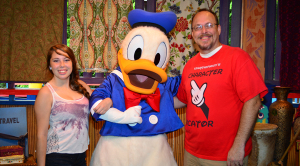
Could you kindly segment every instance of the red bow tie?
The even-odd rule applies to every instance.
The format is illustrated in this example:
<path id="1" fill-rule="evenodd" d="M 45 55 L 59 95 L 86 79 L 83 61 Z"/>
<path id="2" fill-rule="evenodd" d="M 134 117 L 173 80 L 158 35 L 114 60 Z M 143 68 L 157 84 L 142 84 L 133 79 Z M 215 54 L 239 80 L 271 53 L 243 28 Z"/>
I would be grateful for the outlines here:
<path id="1" fill-rule="evenodd" d="M 159 112 L 160 96 L 160 92 L 158 88 L 156 90 L 154 94 L 144 95 L 146 94 L 141 94 L 131 91 L 125 87 L 123 87 L 125 99 L 125 103 L 126 109 L 130 108 L 130 107 L 139 105 L 140 101 L 142 100 L 146 100 L 146 101 L 150 106 L 152 109 L 158 112 Z"/>

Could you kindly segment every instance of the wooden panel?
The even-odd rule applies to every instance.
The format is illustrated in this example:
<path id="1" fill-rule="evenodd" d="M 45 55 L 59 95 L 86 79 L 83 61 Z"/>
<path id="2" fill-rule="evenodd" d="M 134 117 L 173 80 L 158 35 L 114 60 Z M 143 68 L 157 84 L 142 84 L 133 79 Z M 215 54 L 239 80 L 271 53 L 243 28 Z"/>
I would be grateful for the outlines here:
<path id="1" fill-rule="evenodd" d="M 223 44 L 228 45 L 228 39 L 229 23 L 229 10 L 230 0 L 221 0 L 220 3 L 220 9 L 219 20 L 221 27 L 220 42 Z"/>
<path id="2" fill-rule="evenodd" d="M 290 166 L 296 166 L 296 142 L 294 142 L 292 147 L 290 149 L 287 156 L 288 160 L 287 158 L 287 165 Z M 294 130 L 292 127 L 290 139 L 292 142 L 292 140 L 294 136 Z"/>
<path id="3" fill-rule="evenodd" d="M 286 157 L 288 158 L 287 161 L 287 166 L 294 166 L 298 165 L 296 161 L 298 160 L 296 160 L 297 156 L 296 158 L 297 150 L 297 144 L 296 139 L 289 151 Z M 290 141 L 291 143 L 295 135 L 294 127 L 293 128 L 292 126 L 291 131 Z M 297 111 L 297 108 L 295 108 L 295 112 L 293 117 L 293 121 L 294 123 L 294 119 Z"/>
<path id="4" fill-rule="evenodd" d="M 135 0 L 135 7 L 136 9 L 140 9 L 144 10 L 144 0 Z"/>
<path id="5" fill-rule="evenodd" d="M 241 41 L 241 26 L 242 8 L 242 0 L 232 0 L 232 10 L 231 27 L 231 46 L 234 47 L 240 47 Z"/>
<path id="6" fill-rule="evenodd" d="M 183 165 L 184 149 L 184 136 L 185 131 L 184 127 L 178 130 L 167 134 L 168 138 L 168 141 L 170 145 L 173 150 L 173 153 L 176 161 L 179 166 L 181 166 Z M 186 106 L 185 108 L 177 109 L 176 110 L 177 113 L 184 125 L 185 125 L 186 119 Z"/>
<path id="7" fill-rule="evenodd" d="M 26 107 L 27 115 L 27 122 L 28 138 L 28 142 L 29 154 L 36 158 L 36 150 L 37 134 L 36 119 L 34 111 L 34 106 L 32 105 L 0 105 L 0 108 L 17 107 Z M 183 165 L 184 147 L 184 132 L 185 132 L 184 128 L 182 128 L 178 130 L 167 134 L 168 138 L 168 141 L 173 151 L 176 162 L 177 160 L 178 165 Z M 104 121 L 96 122 L 90 115 L 89 122 L 89 128 L 90 144 L 86 154 L 87 165 L 89 166 L 90 161 L 92 156 L 92 154 L 100 138 L 100 134 L 99 133 L 104 123 Z M 185 118 L 186 114 L 186 108 L 181 108 L 183 109 L 176 109 L 176 111 L 178 115 L 184 124 L 185 124 L 186 120 Z"/>
<path id="8" fill-rule="evenodd" d="M 274 58 L 274 54 L 275 38 L 275 30 L 276 12 L 276 1 L 272 0 L 268 0 L 267 3 L 267 11 L 266 30 L 267 28 L 266 35 L 266 53 L 265 66 L 266 70 L 265 77 L 265 81 L 269 83 L 272 83 L 273 79 Z"/>
<path id="9" fill-rule="evenodd" d="M 152 12 L 156 12 L 156 0 L 147 0 L 147 11 Z"/>

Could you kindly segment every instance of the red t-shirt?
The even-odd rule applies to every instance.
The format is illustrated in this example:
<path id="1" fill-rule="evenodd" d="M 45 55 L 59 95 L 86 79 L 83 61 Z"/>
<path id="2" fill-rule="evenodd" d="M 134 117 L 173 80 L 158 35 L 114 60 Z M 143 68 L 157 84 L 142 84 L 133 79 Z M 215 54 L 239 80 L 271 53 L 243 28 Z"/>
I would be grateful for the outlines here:
<path id="1" fill-rule="evenodd" d="M 222 45 L 222 48 L 210 58 L 203 58 L 198 54 L 187 62 L 183 70 L 182 79 L 177 96 L 179 100 L 187 104 L 185 132 L 185 149 L 190 153 L 200 158 L 212 160 L 226 161 L 228 153 L 232 145 L 238 129 L 239 125 L 242 107 L 245 102 L 259 94 L 261 98 L 267 93 L 267 89 L 260 73 L 258 69 L 248 54 L 241 49 Z M 204 103 L 200 107 L 192 103 L 192 85 L 194 90 L 202 88 L 204 99 Z M 245 156 L 249 155 L 252 148 L 252 143 L 250 138 L 245 145 Z"/>

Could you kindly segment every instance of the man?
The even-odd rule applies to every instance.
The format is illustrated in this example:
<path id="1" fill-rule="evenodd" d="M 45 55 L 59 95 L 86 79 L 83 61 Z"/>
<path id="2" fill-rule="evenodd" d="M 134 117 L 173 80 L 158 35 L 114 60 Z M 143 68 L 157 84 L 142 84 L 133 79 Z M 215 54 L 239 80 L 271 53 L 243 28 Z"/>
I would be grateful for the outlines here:
<path id="1" fill-rule="evenodd" d="M 219 36 L 221 32 L 221 27 L 218 23 L 218 19 L 214 12 L 207 9 L 201 9 L 196 13 L 192 19 L 192 36 L 195 42 L 200 47 L 200 53 L 188 61 L 183 71 L 182 79 L 177 96 L 180 101 L 187 104 L 185 132 L 185 144 L 184 165 L 214 165 L 247 165 L 247 157 L 252 149 L 252 145 L 250 135 L 253 129 L 261 103 L 260 99 L 267 93 L 267 89 L 261 76 L 259 71 L 248 54 L 240 48 L 236 48 L 221 44 L 219 40 Z"/>

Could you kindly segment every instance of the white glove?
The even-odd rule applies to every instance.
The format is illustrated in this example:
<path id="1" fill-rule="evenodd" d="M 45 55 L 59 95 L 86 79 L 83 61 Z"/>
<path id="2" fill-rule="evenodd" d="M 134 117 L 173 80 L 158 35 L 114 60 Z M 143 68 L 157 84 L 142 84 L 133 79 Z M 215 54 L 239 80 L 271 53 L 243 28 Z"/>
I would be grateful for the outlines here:
<path id="1" fill-rule="evenodd" d="M 203 84 L 199 90 L 199 88 L 197 84 L 193 79 L 191 82 L 191 87 L 192 87 L 191 91 L 192 97 L 192 103 L 198 107 L 200 107 L 204 102 L 204 97 L 203 95 L 207 85 L 206 83 Z"/>
<path id="2" fill-rule="evenodd" d="M 101 119 L 108 121 L 121 124 L 129 124 L 130 126 L 134 126 L 138 123 L 141 124 L 142 122 L 142 118 L 140 117 L 141 111 L 141 106 L 134 106 L 127 109 L 127 110 L 123 112 L 118 110 L 119 109 L 114 108 L 110 108 L 106 113 L 100 116 Z"/>

